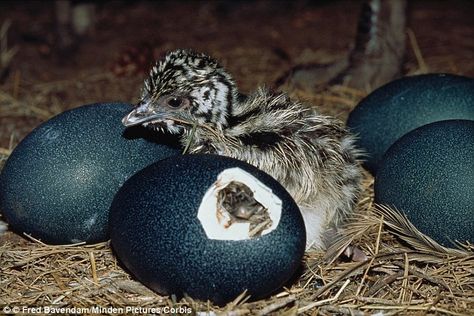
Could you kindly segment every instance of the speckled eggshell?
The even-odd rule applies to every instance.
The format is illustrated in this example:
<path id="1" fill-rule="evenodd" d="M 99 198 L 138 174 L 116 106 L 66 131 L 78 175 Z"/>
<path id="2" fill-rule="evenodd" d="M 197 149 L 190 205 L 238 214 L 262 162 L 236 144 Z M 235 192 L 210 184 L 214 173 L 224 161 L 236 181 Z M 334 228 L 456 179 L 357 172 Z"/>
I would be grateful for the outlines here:
<path id="1" fill-rule="evenodd" d="M 423 126 L 405 135 L 389 148 L 383 158 L 375 179 L 375 202 L 393 206 L 405 213 L 412 223 L 421 231 L 445 246 L 454 246 L 450 241 L 474 242 L 474 121 L 466 120 L 448 120 L 433 123 Z"/>
<path id="2" fill-rule="evenodd" d="M 108 210 L 115 194 L 125 180 L 139 170 L 156 161 L 179 153 L 173 140 L 157 140 L 151 133 L 143 128 L 125 129 L 120 120 L 131 110 L 131 105 L 120 103 L 108 103 L 82 106 L 59 114 L 33 130 L 15 149 L 7 161 L 0 175 L 0 208 L 11 228 L 20 234 L 26 233 L 49 244 L 67 244 L 81 242 L 92 243 L 108 240 Z"/>
<path id="3" fill-rule="evenodd" d="M 300 266 L 305 247 L 305 227 L 300 211 L 288 192 L 274 179 L 262 171 L 246 163 L 231 158 L 213 155 L 186 155 L 173 158 L 165 159 L 142 170 L 128 180 L 116 195 L 111 208 L 110 219 L 111 243 L 117 255 L 128 270 L 132 272 L 138 280 L 159 293 L 181 295 L 185 293 L 191 297 L 202 300 L 210 300 L 217 304 L 222 305 L 234 299 L 245 290 L 254 299 L 261 298 L 278 289 L 293 276 Z M 212 186 L 221 171 L 234 167 L 241 168 L 258 179 L 283 201 L 281 219 L 276 229 L 265 235 L 253 239 L 237 240 L 223 240 L 209 239 L 197 217 L 198 208 L 208 188 Z"/>
<path id="4" fill-rule="evenodd" d="M 461 76 L 446 74 L 428 74 L 402 78 L 387 84 L 377 89 L 362 100 L 350 114 L 347 124 L 351 131 L 358 135 L 357 146 L 366 151 L 367 155 L 364 165 L 372 174 L 376 174 L 378 166 L 384 153 L 395 141 L 408 132 L 426 124 L 442 120 L 461 119 L 474 120 L 474 79 Z"/>

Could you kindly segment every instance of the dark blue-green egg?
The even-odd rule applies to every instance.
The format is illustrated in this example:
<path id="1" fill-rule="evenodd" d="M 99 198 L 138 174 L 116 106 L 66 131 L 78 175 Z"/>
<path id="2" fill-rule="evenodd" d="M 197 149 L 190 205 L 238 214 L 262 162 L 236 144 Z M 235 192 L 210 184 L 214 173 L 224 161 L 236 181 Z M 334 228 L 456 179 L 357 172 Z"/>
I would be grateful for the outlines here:
<path id="1" fill-rule="evenodd" d="M 124 265 L 140 281 L 157 292 L 165 295 L 174 294 L 180 296 L 186 294 L 195 299 L 210 300 L 219 305 L 229 302 L 245 291 L 254 299 L 265 297 L 281 287 L 292 277 L 300 266 L 305 247 L 305 227 L 300 211 L 288 192 L 272 177 L 247 163 L 226 157 L 213 155 L 186 155 L 163 160 L 142 170 L 129 179 L 117 193 L 111 207 L 109 224 L 113 249 Z M 253 191 L 255 200 L 268 210 L 273 225 L 264 233 L 250 237 L 246 221 L 229 223 L 227 215 L 221 209 L 223 199 L 216 198 L 233 182 L 246 185 Z M 238 200 L 240 190 L 234 197 Z"/>
<path id="2" fill-rule="evenodd" d="M 428 74 L 402 78 L 389 83 L 377 89 L 361 101 L 350 114 L 347 124 L 351 131 L 358 135 L 357 146 L 366 151 L 367 155 L 364 165 L 372 174 L 376 174 L 378 166 L 385 151 L 399 138 L 410 131 L 423 125 L 442 120 L 461 119 L 474 120 L 474 79 L 461 76 L 446 74 Z"/>
<path id="3" fill-rule="evenodd" d="M 386 153 L 383 158 L 375 178 L 375 202 L 395 207 L 405 213 L 410 220 L 419 230 L 445 246 L 454 246 L 450 241 L 474 242 L 474 121 L 468 120 L 447 120 L 429 124 L 416 129 L 405 135 L 392 145 Z"/>
<path id="4" fill-rule="evenodd" d="M 0 175 L 0 209 L 12 229 L 20 234 L 26 233 L 47 243 L 56 244 L 65 244 L 81 242 L 92 243 L 108 240 L 108 210 L 115 194 L 125 180 L 139 170 L 156 161 L 180 153 L 172 139 L 157 139 L 154 134 L 142 128 L 125 129 L 120 120 L 131 110 L 131 105 L 120 103 L 108 103 L 83 106 L 67 111 L 52 118 L 35 129 L 17 146 L 7 161 Z"/>

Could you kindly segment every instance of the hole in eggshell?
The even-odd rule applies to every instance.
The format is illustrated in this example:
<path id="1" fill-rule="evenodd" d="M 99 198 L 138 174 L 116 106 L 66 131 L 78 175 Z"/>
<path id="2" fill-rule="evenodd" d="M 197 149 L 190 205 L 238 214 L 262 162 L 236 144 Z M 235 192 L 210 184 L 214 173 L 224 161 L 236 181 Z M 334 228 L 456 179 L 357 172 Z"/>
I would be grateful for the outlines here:
<path id="1" fill-rule="evenodd" d="M 251 238 L 256 237 L 261 235 L 263 231 L 271 226 L 272 222 L 267 209 L 255 199 L 252 190 L 243 183 L 235 181 L 231 181 L 228 185 L 217 192 L 217 210 L 216 214 L 219 223 L 227 228 L 235 223 L 248 222 L 249 224 L 249 237 Z"/>
<path id="2" fill-rule="evenodd" d="M 239 168 L 230 168 L 223 171 L 218 175 L 217 179 L 205 194 L 199 207 L 197 216 L 208 238 L 219 240 L 242 240 L 254 238 L 270 233 L 277 227 L 280 220 L 282 208 L 282 201 L 266 186 L 256 178 L 247 172 Z"/>

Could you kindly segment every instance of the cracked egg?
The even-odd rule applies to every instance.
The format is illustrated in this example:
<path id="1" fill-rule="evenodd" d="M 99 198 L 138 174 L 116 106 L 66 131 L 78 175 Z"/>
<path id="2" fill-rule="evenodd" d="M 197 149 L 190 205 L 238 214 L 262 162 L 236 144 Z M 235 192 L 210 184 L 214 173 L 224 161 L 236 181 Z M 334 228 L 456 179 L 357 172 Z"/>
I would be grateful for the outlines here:
<path id="1" fill-rule="evenodd" d="M 205 194 L 199 207 L 197 216 L 209 238 L 221 240 L 243 240 L 265 235 L 274 230 L 277 226 L 281 217 L 282 201 L 278 196 L 274 195 L 271 189 L 266 186 L 255 177 L 239 167 L 226 169 L 219 174 L 216 181 L 212 185 Z"/>
<path id="2" fill-rule="evenodd" d="M 110 212 L 109 225 L 112 245 L 118 257 L 125 266 L 137 279 L 160 294 L 181 296 L 185 295 L 202 300 L 210 300 L 220 305 L 230 302 L 244 291 L 254 299 L 265 297 L 285 285 L 300 267 L 305 248 L 306 236 L 303 220 L 297 205 L 286 190 L 272 177 L 247 163 L 226 157 L 214 155 L 183 155 L 163 160 L 142 170 L 127 180 L 115 197 Z"/>

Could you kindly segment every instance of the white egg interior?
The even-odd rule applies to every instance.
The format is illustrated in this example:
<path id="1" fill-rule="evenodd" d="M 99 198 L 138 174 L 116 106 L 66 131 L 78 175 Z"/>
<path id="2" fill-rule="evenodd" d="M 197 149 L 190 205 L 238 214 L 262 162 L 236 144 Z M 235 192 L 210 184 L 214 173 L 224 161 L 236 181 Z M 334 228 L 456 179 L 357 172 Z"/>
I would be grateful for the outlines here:
<path id="1" fill-rule="evenodd" d="M 199 207 L 197 216 L 208 238 L 218 240 L 243 240 L 252 238 L 249 233 L 250 227 L 250 222 L 235 222 L 229 225 L 224 225 L 217 208 L 219 191 L 226 187 L 232 182 L 239 182 L 246 185 L 253 193 L 253 198 L 264 207 L 266 208 L 271 221 L 271 225 L 262 231 L 261 235 L 267 234 L 274 230 L 278 225 L 281 217 L 282 207 L 282 200 L 272 192 L 273 191 L 252 175 L 240 168 L 229 168 L 221 172 L 214 183 L 206 192 Z"/>

